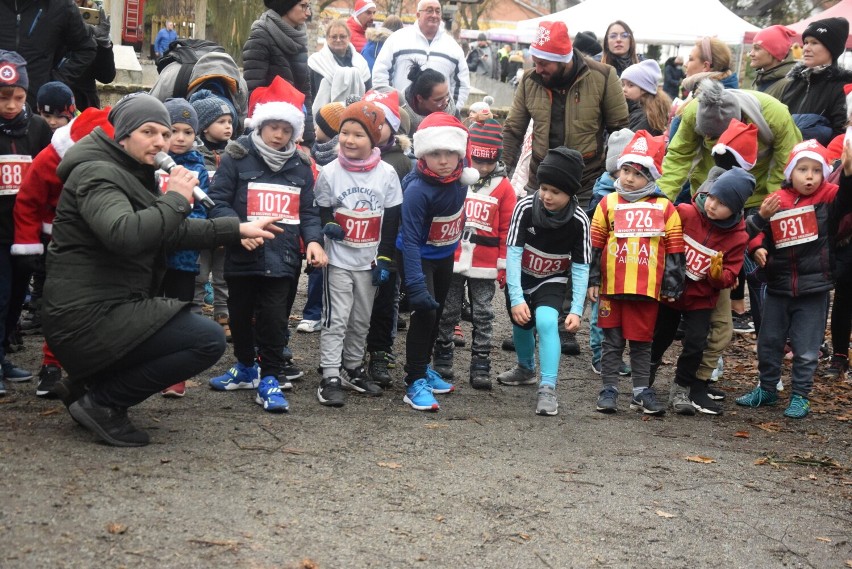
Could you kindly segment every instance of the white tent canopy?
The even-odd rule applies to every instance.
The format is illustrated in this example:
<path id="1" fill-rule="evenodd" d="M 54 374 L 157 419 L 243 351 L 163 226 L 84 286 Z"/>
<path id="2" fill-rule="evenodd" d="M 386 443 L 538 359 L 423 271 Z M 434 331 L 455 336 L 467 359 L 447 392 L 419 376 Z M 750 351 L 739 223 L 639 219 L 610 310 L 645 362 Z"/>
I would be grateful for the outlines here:
<path id="1" fill-rule="evenodd" d="M 601 41 L 608 25 L 615 20 L 625 21 L 632 29 L 637 43 L 652 44 L 690 44 L 700 37 L 714 36 L 727 43 L 740 45 L 746 32 L 755 32 L 761 29 L 740 18 L 716 0 L 622 0 L 587 0 L 571 8 L 547 16 L 521 21 L 517 24 L 520 41 L 529 43 L 534 38 L 539 22 L 559 20 L 565 22 L 572 37 L 582 31 L 593 31 Z"/>

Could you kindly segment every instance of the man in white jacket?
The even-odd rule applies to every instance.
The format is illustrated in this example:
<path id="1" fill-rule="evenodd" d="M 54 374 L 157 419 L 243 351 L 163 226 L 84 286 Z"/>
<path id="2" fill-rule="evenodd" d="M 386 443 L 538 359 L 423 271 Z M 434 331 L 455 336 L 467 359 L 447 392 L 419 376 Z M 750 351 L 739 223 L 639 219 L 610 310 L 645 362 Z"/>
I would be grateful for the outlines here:
<path id="1" fill-rule="evenodd" d="M 444 28 L 441 15 L 441 7 L 438 0 L 420 0 L 417 7 L 417 22 L 413 25 L 394 32 L 386 41 L 375 62 L 373 69 L 373 87 L 390 86 L 402 92 L 409 86 L 408 74 L 412 63 L 417 62 L 424 68 L 431 68 L 444 74 L 449 80 L 450 94 L 454 100 L 456 108 L 460 108 L 465 104 L 470 90 L 469 71 L 462 48 Z"/>

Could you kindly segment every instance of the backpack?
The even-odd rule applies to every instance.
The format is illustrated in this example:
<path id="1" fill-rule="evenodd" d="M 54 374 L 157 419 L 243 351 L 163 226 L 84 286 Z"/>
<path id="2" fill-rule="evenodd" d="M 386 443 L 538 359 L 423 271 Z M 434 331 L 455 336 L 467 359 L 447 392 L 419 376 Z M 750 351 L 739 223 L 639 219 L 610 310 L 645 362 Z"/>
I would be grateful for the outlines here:
<path id="1" fill-rule="evenodd" d="M 202 55 L 213 52 L 227 53 L 223 47 L 209 40 L 197 39 L 185 39 L 179 38 L 171 43 L 168 49 L 156 63 L 158 73 L 162 72 L 164 68 L 173 63 L 180 63 L 180 68 L 174 86 L 173 98 L 187 98 L 189 81 L 193 67 Z"/>

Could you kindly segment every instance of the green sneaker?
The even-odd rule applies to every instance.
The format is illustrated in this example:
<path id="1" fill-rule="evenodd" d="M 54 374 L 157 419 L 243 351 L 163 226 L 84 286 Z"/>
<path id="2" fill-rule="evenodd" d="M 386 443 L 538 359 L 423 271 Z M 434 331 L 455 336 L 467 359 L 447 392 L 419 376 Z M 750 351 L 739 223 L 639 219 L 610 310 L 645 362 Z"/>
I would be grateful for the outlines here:
<path id="1" fill-rule="evenodd" d="M 790 403 L 784 413 L 785 417 L 798 419 L 803 418 L 809 414 L 810 407 L 809 400 L 799 395 L 794 394 L 791 399 Z"/>
<path id="2" fill-rule="evenodd" d="M 776 405 L 778 401 L 778 397 L 776 393 L 772 393 L 765 390 L 758 386 L 752 391 L 736 399 L 736 403 L 742 406 L 755 407 Z"/>

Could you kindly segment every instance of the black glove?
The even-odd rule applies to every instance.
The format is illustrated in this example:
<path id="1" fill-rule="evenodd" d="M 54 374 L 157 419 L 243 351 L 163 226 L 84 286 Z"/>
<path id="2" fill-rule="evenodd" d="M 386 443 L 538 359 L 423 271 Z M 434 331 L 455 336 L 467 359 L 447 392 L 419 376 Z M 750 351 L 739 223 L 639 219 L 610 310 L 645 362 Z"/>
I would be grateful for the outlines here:
<path id="1" fill-rule="evenodd" d="M 326 224 L 323 228 L 323 234 L 331 239 L 337 241 L 342 241 L 345 237 L 345 233 L 342 227 L 338 223 L 334 222 L 331 222 Z"/>
<path id="2" fill-rule="evenodd" d="M 372 269 L 372 284 L 377 287 L 389 281 L 391 271 L 391 265 L 392 261 L 388 258 L 379 256 L 377 259 L 375 265 Z"/>
<path id="3" fill-rule="evenodd" d="M 37 254 L 30 254 L 26 255 L 12 255 L 12 263 L 16 272 L 20 274 L 31 275 L 37 272 L 44 270 L 44 256 Z"/>
<path id="4" fill-rule="evenodd" d="M 421 288 L 409 289 L 407 293 L 409 306 L 412 311 L 419 310 L 429 311 L 438 309 L 440 305 L 429 293 L 425 286 Z"/>

